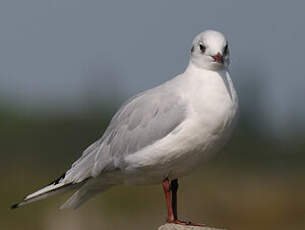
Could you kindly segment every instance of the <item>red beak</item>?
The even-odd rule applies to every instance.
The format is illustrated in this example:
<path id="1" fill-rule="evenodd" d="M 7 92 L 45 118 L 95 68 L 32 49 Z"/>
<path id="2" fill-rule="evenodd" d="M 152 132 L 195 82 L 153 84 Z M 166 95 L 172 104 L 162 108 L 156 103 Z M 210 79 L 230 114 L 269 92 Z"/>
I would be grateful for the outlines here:
<path id="1" fill-rule="evenodd" d="M 223 64 L 224 62 L 223 57 L 220 53 L 219 51 L 217 54 L 218 55 L 212 56 L 211 56 L 214 60 L 216 62 Z"/>

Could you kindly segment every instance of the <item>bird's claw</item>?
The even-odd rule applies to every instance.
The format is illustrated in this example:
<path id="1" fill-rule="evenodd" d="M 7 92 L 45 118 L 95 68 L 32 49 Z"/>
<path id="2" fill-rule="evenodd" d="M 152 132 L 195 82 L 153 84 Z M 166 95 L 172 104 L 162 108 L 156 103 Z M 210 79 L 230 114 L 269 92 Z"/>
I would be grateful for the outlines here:
<path id="1" fill-rule="evenodd" d="M 200 224 L 194 223 L 190 221 L 174 220 L 167 220 L 167 223 L 177 224 L 181 225 L 190 226 L 198 226 L 202 227 L 206 225 L 202 224 Z"/>

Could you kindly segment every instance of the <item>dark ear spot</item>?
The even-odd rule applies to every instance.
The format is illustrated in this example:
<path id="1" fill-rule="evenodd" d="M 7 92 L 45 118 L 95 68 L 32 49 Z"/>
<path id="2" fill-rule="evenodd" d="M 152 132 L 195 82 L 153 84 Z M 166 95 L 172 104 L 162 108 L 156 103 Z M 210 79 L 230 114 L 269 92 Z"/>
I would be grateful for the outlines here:
<path id="1" fill-rule="evenodd" d="M 191 51 L 192 52 L 194 52 L 194 46 L 192 46 Z"/>
<path id="2" fill-rule="evenodd" d="M 223 50 L 224 55 L 227 55 L 228 53 L 228 44 L 227 43 L 225 47 L 224 48 L 224 52 Z"/>
<path id="3" fill-rule="evenodd" d="M 205 53 L 206 50 L 206 46 L 202 45 L 204 44 L 199 44 L 199 47 L 202 53 Z"/>

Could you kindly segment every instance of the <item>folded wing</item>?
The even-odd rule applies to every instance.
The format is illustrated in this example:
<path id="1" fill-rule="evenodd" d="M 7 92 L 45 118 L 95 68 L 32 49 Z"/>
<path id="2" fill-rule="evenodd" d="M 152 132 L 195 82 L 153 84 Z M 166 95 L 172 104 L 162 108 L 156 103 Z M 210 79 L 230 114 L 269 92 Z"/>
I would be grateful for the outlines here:
<path id="1" fill-rule="evenodd" d="M 175 129 L 178 125 L 182 123 L 186 115 L 186 106 L 181 97 L 175 93 L 176 91 L 166 84 L 141 93 L 130 99 L 125 103 L 122 106 L 112 119 L 109 126 L 102 137 L 87 149 L 86 149 L 81 158 L 77 160 L 66 174 L 66 181 L 80 182 L 89 177 L 98 175 L 103 172 L 120 168 L 124 164 L 123 160 L 126 155 L 134 153 L 151 144 L 163 138 Z"/>

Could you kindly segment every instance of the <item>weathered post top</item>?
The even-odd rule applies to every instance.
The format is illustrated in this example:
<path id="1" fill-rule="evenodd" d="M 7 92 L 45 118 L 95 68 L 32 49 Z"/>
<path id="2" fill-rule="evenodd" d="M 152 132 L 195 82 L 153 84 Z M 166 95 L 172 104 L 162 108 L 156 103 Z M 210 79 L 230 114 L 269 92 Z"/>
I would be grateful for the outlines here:
<path id="1" fill-rule="evenodd" d="M 161 226 L 157 229 L 160 230 L 226 230 L 224 229 L 219 229 L 208 227 L 191 226 L 186 226 L 175 224 L 166 224 Z"/>

